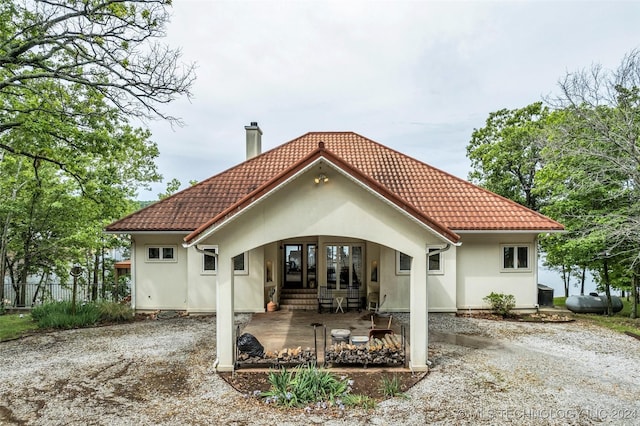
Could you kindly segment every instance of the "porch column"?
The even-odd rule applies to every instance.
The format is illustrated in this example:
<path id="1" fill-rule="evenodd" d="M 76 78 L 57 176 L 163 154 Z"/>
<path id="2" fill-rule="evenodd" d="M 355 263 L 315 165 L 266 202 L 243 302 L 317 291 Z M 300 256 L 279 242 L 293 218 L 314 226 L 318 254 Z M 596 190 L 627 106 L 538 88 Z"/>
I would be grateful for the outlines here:
<path id="1" fill-rule="evenodd" d="M 217 371 L 233 371 L 234 365 L 234 292 L 232 264 L 231 258 L 226 255 L 218 254 L 216 294 L 216 349 L 218 365 Z"/>
<path id="2" fill-rule="evenodd" d="M 427 283 L 427 269 L 426 254 L 423 253 L 412 258 L 410 281 L 410 361 L 412 369 L 418 371 L 423 371 L 427 370 L 428 342 L 428 318 Z"/>

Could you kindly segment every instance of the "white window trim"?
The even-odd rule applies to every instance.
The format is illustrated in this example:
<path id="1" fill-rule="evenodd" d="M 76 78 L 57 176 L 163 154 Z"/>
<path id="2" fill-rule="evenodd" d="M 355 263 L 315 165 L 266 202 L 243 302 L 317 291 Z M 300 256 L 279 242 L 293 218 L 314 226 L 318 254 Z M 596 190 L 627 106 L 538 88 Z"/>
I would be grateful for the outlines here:
<path id="1" fill-rule="evenodd" d="M 234 268 L 234 275 L 249 275 L 249 267 L 248 263 L 249 259 L 248 252 L 244 252 L 240 255 L 244 256 L 244 260 L 243 265 L 244 263 L 244 269 L 240 270 L 235 270 Z M 233 258 L 232 261 L 233 263 Z M 235 269 L 235 264 L 234 267 Z"/>
<path id="2" fill-rule="evenodd" d="M 509 243 L 505 244 L 500 244 L 499 256 L 500 268 L 500 272 L 511 273 L 523 273 L 532 271 L 532 245 L 527 243 Z M 517 267 L 517 261 L 513 268 L 504 268 L 504 248 L 514 248 L 515 256 L 517 256 L 518 248 L 527 248 L 527 267 Z M 514 258 L 514 262 L 518 259 Z"/>
<path id="3" fill-rule="evenodd" d="M 211 270 L 205 270 L 205 258 L 206 254 L 202 252 L 201 263 L 201 274 L 204 275 L 216 275 L 217 273 L 218 260 L 216 255 L 215 265 L 215 269 Z M 205 245 L 199 247 L 204 250 L 213 251 L 217 254 L 218 252 L 218 246 L 216 245 Z"/>
<path id="4" fill-rule="evenodd" d="M 428 256 L 427 263 L 427 270 L 429 275 L 444 275 L 444 258 L 443 253 L 445 252 L 441 252 L 436 255 L 433 256 L 439 256 L 439 264 L 440 268 L 436 270 L 433 270 L 429 269 L 429 260 L 430 256 Z M 433 245 L 435 246 L 427 246 L 427 251 L 429 252 L 433 250 L 441 250 L 443 246 L 437 246 Z"/>
<path id="5" fill-rule="evenodd" d="M 145 261 L 149 263 L 174 263 L 178 261 L 178 251 L 176 245 L 162 245 L 150 244 L 145 246 Z M 153 259 L 149 257 L 149 250 L 153 248 L 158 248 L 160 253 L 161 257 L 157 259 Z M 173 249 L 173 258 L 166 259 L 162 257 L 163 253 L 163 249 L 168 248 Z"/>
<path id="6" fill-rule="evenodd" d="M 396 250 L 396 275 L 410 275 L 411 271 L 410 269 L 401 269 L 401 263 L 400 258 L 401 254 L 408 256 L 406 254 Z"/>

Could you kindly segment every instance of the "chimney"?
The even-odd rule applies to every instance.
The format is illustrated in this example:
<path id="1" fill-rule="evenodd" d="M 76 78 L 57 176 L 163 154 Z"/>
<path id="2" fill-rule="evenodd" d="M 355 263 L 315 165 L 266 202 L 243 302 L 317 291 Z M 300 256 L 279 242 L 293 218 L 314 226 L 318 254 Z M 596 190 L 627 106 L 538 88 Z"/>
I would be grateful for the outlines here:
<path id="1" fill-rule="evenodd" d="M 246 134 L 246 159 L 248 160 L 260 154 L 261 154 L 261 140 L 262 132 L 259 127 L 257 122 L 251 122 L 249 126 L 245 126 Z"/>

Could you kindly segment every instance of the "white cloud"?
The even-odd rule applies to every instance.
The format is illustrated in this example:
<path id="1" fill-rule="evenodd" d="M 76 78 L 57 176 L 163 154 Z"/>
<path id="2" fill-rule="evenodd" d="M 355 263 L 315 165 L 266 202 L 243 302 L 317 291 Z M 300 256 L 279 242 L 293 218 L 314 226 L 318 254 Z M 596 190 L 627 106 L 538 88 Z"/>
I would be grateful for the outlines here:
<path id="1" fill-rule="evenodd" d="M 312 130 L 352 130 L 463 178 L 469 170 L 464 151 L 474 127 L 481 127 L 490 112 L 503 108 L 517 108 L 528 104 L 555 90 L 557 80 L 566 72 L 598 62 L 613 68 L 626 52 L 637 46 L 640 34 L 637 24 L 640 2 L 476 2 L 380 1 L 176 1 L 173 7 L 174 17 L 166 39 L 172 46 L 182 46 L 185 60 L 198 62 L 197 79 L 191 104 L 183 99 L 169 106 L 169 112 L 183 118 L 187 126 L 172 130 L 167 124 L 155 122 L 151 126 L 162 153 L 158 164 L 167 181 L 175 176 L 185 184 L 192 179 L 201 180 L 244 160 L 244 125 L 257 120 L 264 132 L 263 149 L 268 149 Z M 140 198 L 153 198 L 165 185 L 157 185 L 153 193 L 142 193 Z"/>

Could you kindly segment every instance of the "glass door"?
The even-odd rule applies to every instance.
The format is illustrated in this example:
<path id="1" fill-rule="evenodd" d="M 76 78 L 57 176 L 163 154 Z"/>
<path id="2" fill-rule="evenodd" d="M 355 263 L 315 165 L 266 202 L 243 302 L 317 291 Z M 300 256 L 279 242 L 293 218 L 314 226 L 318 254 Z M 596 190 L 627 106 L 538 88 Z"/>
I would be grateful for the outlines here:
<path id="1" fill-rule="evenodd" d="M 303 266 L 302 263 L 303 245 L 299 244 L 286 244 L 284 247 L 284 267 L 285 275 L 284 288 L 302 288 L 302 270 Z"/>

